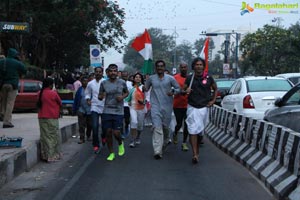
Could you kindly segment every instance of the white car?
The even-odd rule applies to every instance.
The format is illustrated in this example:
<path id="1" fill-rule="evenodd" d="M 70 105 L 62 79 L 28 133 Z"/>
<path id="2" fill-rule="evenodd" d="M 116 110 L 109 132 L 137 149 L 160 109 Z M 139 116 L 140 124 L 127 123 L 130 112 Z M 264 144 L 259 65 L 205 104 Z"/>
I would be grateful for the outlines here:
<path id="1" fill-rule="evenodd" d="M 282 74 L 279 74 L 275 76 L 278 77 L 282 77 L 289 80 L 290 81 L 295 85 L 300 82 L 300 73 L 286 73 Z"/>
<path id="2" fill-rule="evenodd" d="M 288 80 L 283 78 L 277 77 L 273 77 L 258 76 L 254 77 L 246 77 L 237 79 L 233 84 L 230 89 L 228 94 L 224 97 L 220 105 L 225 109 L 236 112 L 245 116 L 257 119 L 263 119 L 264 113 L 266 110 L 274 107 L 274 103 L 276 98 L 281 97 L 290 89 L 292 88 L 292 83 Z"/>

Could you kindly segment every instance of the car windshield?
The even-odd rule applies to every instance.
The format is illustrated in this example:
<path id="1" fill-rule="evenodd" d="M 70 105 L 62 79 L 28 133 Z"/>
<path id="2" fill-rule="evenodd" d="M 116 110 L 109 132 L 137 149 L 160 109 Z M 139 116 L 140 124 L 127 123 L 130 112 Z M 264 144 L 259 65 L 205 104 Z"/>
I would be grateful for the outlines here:
<path id="1" fill-rule="evenodd" d="M 286 80 L 276 79 L 261 79 L 257 80 L 249 80 L 247 81 L 248 91 L 251 92 L 257 92 L 274 91 L 287 91 L 292 87 L 290 83 Z"/>
<path id="2" fill-rule="evenodd" d="M 216 81 L 218 87 L 221 88 L 230 88 L 231 86 L 234 82 L 234 80 L 225 80 L 221 81 Z"/>
<path id="3" fill-rule="evenodd" d="M 286 103 L 288 105 L 299 105 L 300 103 L 300 85 L 299 84 L 297 88 L 298 88 L 288 99 Z"/>

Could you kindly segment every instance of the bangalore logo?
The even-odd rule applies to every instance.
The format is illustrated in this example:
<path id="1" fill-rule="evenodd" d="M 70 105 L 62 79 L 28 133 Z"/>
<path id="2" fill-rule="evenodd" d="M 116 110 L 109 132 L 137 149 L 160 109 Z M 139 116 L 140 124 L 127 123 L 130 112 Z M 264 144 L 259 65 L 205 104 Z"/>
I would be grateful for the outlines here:
<path id="1" fill-rule="evenodd" d="M 241 10 L 242 10 L 240 14 L 243 16 L 244 14 L 249 13 L 254 11 L 254 9 L 245 2 L 242 2 L 242 6 Z"/>

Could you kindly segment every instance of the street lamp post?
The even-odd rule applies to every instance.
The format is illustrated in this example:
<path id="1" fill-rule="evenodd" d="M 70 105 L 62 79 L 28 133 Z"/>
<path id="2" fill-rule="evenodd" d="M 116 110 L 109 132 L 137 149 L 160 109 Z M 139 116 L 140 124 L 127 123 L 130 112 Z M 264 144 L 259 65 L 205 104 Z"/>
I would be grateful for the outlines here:
<path id="1" fill-rule="evenodd" d="M 179 35 L 177 32 L 177 30 L 187 30 L 186 28 L 178 29 L 177 29 L 175 25 L 174 29 L 162 29 L 165 30 L 173 30 L 173 34 L 172 35 L 174 39 L 175 45 L 174 51 L 174 55 L 173 64 L 175 68 L 177 65 L 176 61 L 177 57 L 176 49 L 177 47 L 177 38 Z"/>

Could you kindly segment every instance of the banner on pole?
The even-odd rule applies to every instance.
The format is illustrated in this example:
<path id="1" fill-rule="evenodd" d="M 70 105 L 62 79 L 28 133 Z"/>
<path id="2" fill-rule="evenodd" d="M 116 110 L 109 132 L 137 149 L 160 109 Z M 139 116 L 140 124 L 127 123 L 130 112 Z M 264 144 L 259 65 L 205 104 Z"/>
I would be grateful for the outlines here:
<path id="1" fill-rule="evenodd" d="M 100 45 L 90 45 L 90 65 L 94 67 L 102 66 L 100 54 Z"/>

